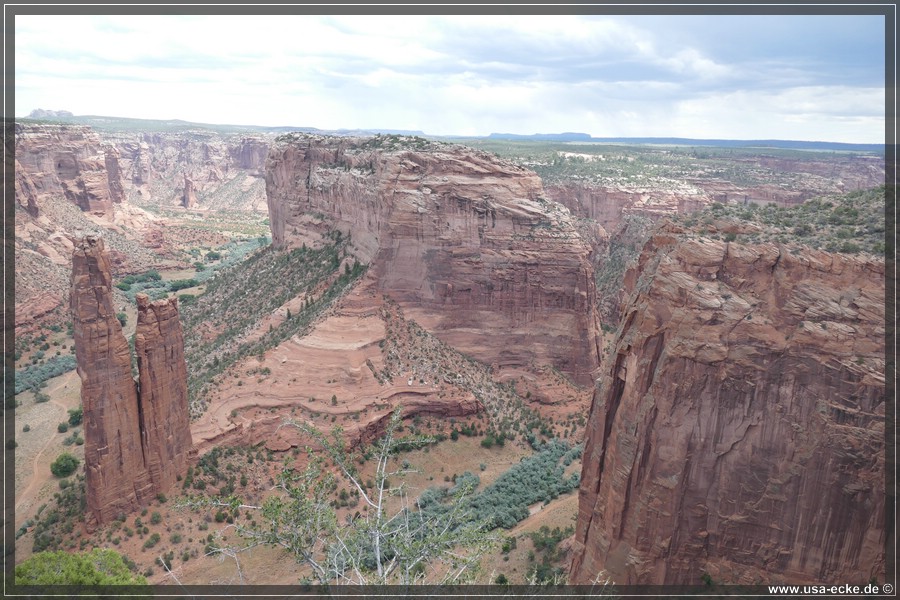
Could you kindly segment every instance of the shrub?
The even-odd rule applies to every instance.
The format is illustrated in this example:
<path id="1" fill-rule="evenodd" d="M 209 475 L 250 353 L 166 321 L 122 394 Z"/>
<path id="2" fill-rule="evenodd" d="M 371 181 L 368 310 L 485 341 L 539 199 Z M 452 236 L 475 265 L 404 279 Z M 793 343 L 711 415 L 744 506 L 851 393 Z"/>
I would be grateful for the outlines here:
<path id="1" fill-rule="evenodd" d="M 68 424 L 73 427 L 81 424 L 83 417 L 83 408 L 79 406 L 77 409 L 68 409 Z"/>
<path id="2" fill-rule="evenodd" d="M 161 515 L 158 511 L 154 511 L 151 516 L 150 521 L 151 524 L 156 525 L 160 523 L 161 521 Z"/>
<path id="3" fill-rule="evenodd" d="M 144 577 L 132 573 L 122 555 L 112 550 L 96 548 L 88 553 L 80 554 L 63 551 L 49 552 L 39 552 L 15 567 L 15 581 L 17 585 L 82 585 L 86 586 L 103 585 L 146 585 Z"/>
<path id="4" fill-rule="evenodd" d="M 66 422 L 62 422 L 58 424 L 57 429 L 59 433 L 64 433 L 68 431 L 68 423 Z"/>
<path id="5" fill-rule="evenodd" d="M 68 453 L 61 453 L 50 466 L 52 474 L 57 477 L 66 477 L 75 472 L 79 464 L 79 459 Z"/>

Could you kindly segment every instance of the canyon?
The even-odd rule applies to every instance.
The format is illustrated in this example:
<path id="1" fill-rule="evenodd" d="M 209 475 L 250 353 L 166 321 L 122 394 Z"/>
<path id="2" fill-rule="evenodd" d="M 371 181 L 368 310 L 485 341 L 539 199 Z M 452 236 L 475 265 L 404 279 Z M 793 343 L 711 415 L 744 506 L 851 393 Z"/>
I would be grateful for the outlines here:
<path id="1" fill-rule="evenodd" d="M 466 426 L 493 433 L 531 422 L 537 440 L 564 436 L 585 442 L 574 537 L 567 542 L 570 583 L 588 584 L 604 573 L 622 585 L 883 580 L 885 569 L 885 260 L 866 253 L 824 252 L 790 242 L 752 243 L 753 224 L 723 220 L 715 207 L 775 204 L 773 215 L 818 197 L 876 184 L 884 172 L 876 157 L 736 158 L 743 179 L 697 168 L 677 181 L 648 178 L 646 186 L 572 177 L 543 180 L 523 159 L 417 137 L 190 131 L 96 131 L 77 125 L 27 124 L 16 129 L 16 336 L 66 343 L 63 327 L 71 316 L 83 408 L 87 530 L 96 531 L 178 489 L 200 456 L 247 446 L 286 458 L 311 443 L 285 420 L 303 421 L 324 431 L 338 426 L 350 447 L 360 447 L 379 436 L 394 409 L 401 405 L 406 426 L 442 435 Z M 159 301 L 112 283 L 154 269 L 189 287 L 148 289 Z M 238 329 L 239 296 L 276 298 Z M 192 404 L 192 376 L 209 369 L 204 403 Z M 794 184 L 758 181 L 745 174 L 781 169 Z M 313 255 L 323 275 L 297 283 Z M 135 372 L 123 323 L 134 322 Z M 296 272 L 277 271 L 278 261 L 291 255 Z M 247 256 L 226 243 L 236 240 L 253 245 Z M 701 213 L 699 224 L 684 224 L 679 215 Z M 523 431 L 514 442 L 523 453 L 529 448 Z M 231 266 L 211 273 L 230 254 Z"/>
<path id="2" fill-rule="evenodd" d="M 601 570 L 623 584 L 701 584 L 703 576 L 730 583 L 845 581 L 863 582 L 884 576 L 885 486 L 884 262 L 878 259 L 834 254 L 773 244 L 749 245 L 705 238 L 678 226 L 666 225 L 657 230 L 626 277 L 624 307 L 612 358 L 606 363 L 593 402 L 586 438 L 572 574 L 573 582 L 590 583 Z M 742 234 L 741 225 L 732 223 L 726 231 Z"/>

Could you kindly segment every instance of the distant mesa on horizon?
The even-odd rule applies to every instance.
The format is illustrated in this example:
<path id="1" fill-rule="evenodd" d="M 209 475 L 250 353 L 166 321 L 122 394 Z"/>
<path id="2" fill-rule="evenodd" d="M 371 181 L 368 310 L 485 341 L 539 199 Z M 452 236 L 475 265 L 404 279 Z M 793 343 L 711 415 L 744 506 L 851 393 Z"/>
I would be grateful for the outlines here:
<path id="1" fill-rule="evenodd" d="M 27 118 L 36 119 L 61 118 L 69 118 L 75 116 L 70 111 L 62 110 L 47 110 L 40 108 L 32 110 L 28 115 Z"/>
<path id="2" fill-rule="evenodd" d="M 884 154 L 886 145 L 878 144 L 775 139 L 753 140 L 719 139 L 703 139 L 672 137 L 594 137 L 588 133 L 576 132 L 522 134 L 493 132 L 486 136 L 472 135 L 431 135 L 421 130 L 357 128 L 323 129 L 305 126 L 269 126 L 199 123 L 177 119 L 150 119 L 93 115 L 76 115 L 66 110 L 48 110 L 39 108 L 31 111 L 26 118 L 63 120 L 102 129 L 111 129 L 140 126 L 165 130 L 185 128 L 212 129 L 222 132 L 249 133 L 257 132 L 272 133 L 300 132 L 313 134 L 346 136 L 385 135 L 402 135 L 437 138 L 446 140 L 463 139 L 592 143 L 685 146 L 704 146 L 726 148 L 767 148 L 805 150 L 866 152 Z"/>

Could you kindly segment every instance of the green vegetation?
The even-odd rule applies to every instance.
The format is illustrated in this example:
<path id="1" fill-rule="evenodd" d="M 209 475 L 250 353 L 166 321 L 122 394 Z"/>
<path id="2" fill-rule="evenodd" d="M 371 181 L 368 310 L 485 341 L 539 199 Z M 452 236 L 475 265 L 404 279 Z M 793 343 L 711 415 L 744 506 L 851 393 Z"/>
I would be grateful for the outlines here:
<path id="1" fill-rule="evenodd" d="M 552 530 L 544 524 L 538 531 L 529 534 L 536 552 L 541 553 L 541 561 L 532 565 L 525 578 L 529 581 L 538 584 L 553 584 L 564 582 L 565 573 L 563 569 L 553 565 L 561 559 L 557 544 L 574 533 L 574 527 L 569 526 L 564 529 L 556 527 Z"/>
<path id="2" fill-rule="evenodd" d="M 50 469 L 53 475 L 60 478 L 68 476 L 75 472 L 79 464 L 79 460 L 74 456 L 66 452 L 58 455 L 58 456 L 50 466 Z"/>
<path id="3" fill-rule="evenodd" d="M 781 208 L 771 204 L 765 206 L 713 204 L 702 212 L 681 216 L 680 221 L 703 235 L 719 237 L 718 233 L 704 233 L 703 225 L 712 225 L 715 221 L 734 221 L 758 226 L 759 232 L 731 235 L 729 239 L 740 243 L 755 243 L 766 242 L 801 245 L 832 252 L 845 253 L 866 253 L 885 256 L 885 187 L 877 188 L 853 192 L 844 195 L 815 198 L 793 207 Z"/>
<path id="4" fill-rule="evenodd" d="M 24 391 L 31 390 L 36 390 L 43 382 L 76 368 L 76 359 L 74 355 L 61 355 L 48 358 L 44 364 L 27 366 L 23 369 L 16 371 L 15 382 L 15 393 L 18 394 Z"/>
<path id="5" fill-rule="evenodd" d="M 83 407 L 79 406 L 77 409 L 68 409 L 68 424 L 74 427 L 80 425 L 83 419 Z"/>
<path id="6" fill-rule="evenodd" d="M 72 553 L 64 551 L 40 552 L 27 559 L 15 567 L 15 585 L 79 585 L 83 586 L 136 585 L 146 585 L 146 578 L 134 572 L 133 562 L 130 567 L 123 556 L 113 550 L 96 548 L 86 553 Z"/>
<path id="7" fill-rule="evenodd" d="M 489 529 L 501 527 L 508 529 L 529 516 L 529 506 L 538 502 L 549 502 L 563 494 L 570 492 L 578 487 L 579 475 L 576 471 L 569 477 L 564 476 L 565 467 L 581 456 L 581 446 L 571 447 L 564 441 L 552 440 L 544 444 L 539 444 L 534 454 L 524 459 L 504 473 L 492 484 L 468 500 L 466 506 L 471 520 L 483 523 Z M 479 477 L 467 472 L 455 478 L 455 486 L 450 488 L 429 488 L 419 497 L 418 504 L 426 515 L 440 514 L 447 510 L 446 499 L 451 498 L 461 485 L 474 484 L 471 488 L 477 487 Z"/>
<path id="8" fill-rule="evenodd" d="M 83 521 L 86 504 L 83 475 L 79 474 L 70 485 L 60 486 L 60 491 L 53 494 L 54 505 L 45 510 L 41 509 L 38 513 L 39 518 L 34 524 L 33 552 L 38 552 L 68 548 L 74 548 L 76 536 L 74 532 L 77 521 Z"/>

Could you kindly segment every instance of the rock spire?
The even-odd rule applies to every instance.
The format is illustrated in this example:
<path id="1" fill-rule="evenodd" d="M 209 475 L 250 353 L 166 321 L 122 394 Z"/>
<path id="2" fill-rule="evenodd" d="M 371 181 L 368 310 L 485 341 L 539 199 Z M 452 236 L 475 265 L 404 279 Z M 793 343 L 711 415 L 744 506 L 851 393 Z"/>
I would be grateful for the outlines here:
<path id="1" fill-rule="evenodd" d="M 73 318 L 77 368 L 82 384 L 87 499 L 86 522 L 89 530 L 147 504 L 156 494 L 166 491 L 193 455 L 188 419 L 186 380 L 180 324 L 177 315 L 177 301 L 150 302 L 146 297 L 140 300 L 136 345 L 140 344 L 138 353 L 142 385 L 140 390 L 132 376 L 130 349 L 113 308 L 109 259 L 100 236 L 87 236 L 75 242 L 70 303 Z"/>

